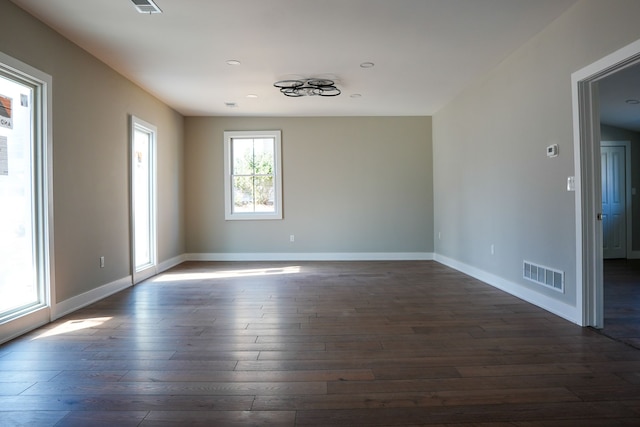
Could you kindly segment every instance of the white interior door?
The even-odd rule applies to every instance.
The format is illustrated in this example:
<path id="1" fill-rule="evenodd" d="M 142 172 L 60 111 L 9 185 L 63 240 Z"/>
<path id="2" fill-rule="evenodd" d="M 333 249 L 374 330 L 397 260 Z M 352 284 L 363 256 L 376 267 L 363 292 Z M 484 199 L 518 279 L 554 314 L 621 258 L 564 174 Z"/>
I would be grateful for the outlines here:
<path id="1" fill-rule="evenodd" d="M 624 146 L 601 146 L 602 199 L 603 254 L 604 259 L 619 258 L 626 258 L 626 187 L 625 183 L 626 171 L 626 155 Z"/>

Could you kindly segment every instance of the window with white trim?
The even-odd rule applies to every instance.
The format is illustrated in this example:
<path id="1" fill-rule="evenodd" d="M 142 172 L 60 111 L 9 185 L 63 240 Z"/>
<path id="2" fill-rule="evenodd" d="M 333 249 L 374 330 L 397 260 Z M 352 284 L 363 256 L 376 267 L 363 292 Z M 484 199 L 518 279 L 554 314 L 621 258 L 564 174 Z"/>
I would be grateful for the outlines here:
<path id="1" fill-rule="evenodd" d="M 281 131 L 225 131 L 224 136 L 225 176 L 225 219 L 232 220 L 282 219 L 282 190 L 281 167 Z"/>

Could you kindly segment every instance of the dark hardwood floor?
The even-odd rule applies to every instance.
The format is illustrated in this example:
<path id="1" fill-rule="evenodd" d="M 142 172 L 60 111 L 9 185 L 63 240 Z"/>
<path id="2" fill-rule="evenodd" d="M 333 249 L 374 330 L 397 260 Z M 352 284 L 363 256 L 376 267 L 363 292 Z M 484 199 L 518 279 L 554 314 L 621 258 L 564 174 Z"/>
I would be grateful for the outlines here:
<path id="1" fill-rule="evenodd" d="M 604 327 L 600 332 L 640 349 L 640 259 L 613 259 L 604 261 Z"/>
<path id="2" fill-rule="evenodd" d="M 0 425 L 57 426 L 445 426 L 548 426 L 640 426 L 640 351 L 587 328 L 580 327 L 435 262 L 214 263 L 186 263 L 162 275 L 106 299 L 0 347 Z"/>

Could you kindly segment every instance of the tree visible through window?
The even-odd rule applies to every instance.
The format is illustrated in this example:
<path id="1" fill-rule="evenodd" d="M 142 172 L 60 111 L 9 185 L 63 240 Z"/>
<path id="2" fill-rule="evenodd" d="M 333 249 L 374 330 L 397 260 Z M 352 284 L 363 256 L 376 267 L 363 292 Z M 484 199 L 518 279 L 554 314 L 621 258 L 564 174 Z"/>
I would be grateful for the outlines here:
<path id="1" fill-rule="evenodd" d="M 225 132 L 225 175 L 226 219 L 282 219 L 281 210 L 280 192 L 281 185 L 280 172 L 280 131 L 269 131 L 267 132 Z"/>

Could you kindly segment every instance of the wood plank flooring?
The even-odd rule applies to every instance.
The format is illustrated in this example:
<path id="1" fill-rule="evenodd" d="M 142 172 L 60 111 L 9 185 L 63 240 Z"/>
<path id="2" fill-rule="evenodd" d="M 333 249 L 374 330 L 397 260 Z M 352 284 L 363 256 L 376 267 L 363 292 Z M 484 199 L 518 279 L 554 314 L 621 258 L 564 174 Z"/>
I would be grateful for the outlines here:
<path id="1" fill-rule="evenodd" d="M 589 329 L 584 329 L 436 262 L 199 263 L 185 263 L 157 277 L 101 301 L 0 347 L 0 426 L 438 426 L 558 426 L 640 426 L 640 351 Z"/>
<path id="2" fill-rule="evenodd" d="M 640 349 L 640 259 L 613 259 L 604 261 L 604 326 L 602 333 Z"/>

